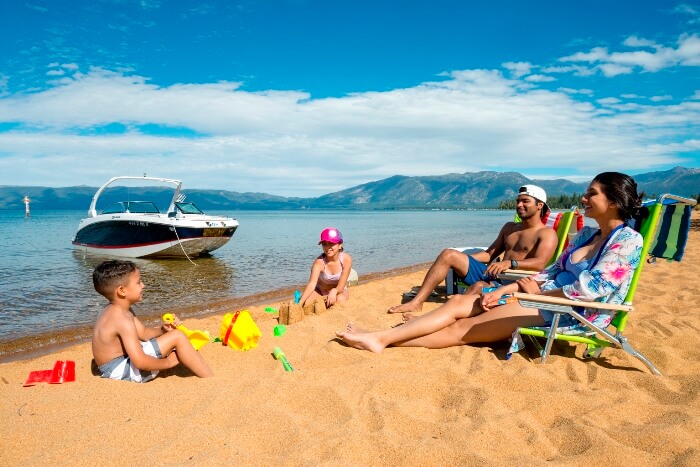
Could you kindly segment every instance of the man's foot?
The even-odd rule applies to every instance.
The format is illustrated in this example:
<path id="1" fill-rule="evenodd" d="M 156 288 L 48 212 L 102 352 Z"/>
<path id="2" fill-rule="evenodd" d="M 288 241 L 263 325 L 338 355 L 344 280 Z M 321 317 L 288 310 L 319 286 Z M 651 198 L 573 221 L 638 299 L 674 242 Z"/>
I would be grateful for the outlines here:
<path id="1" fill-rule="evenodd" d="M 351 323 L 348 323 L 346 332 L 336 332 L 336 336 L 348 345 L 361 350 L 367 350 L 376 353 L 380 353 L 384 350 L 385 346 L 380 343 L 374 333 L 369 332 L 357 331 L 358 328 Z"/>
<path id="2" fill-rule="evenodd" d="M 409 301 L 409 302 L 389 308 L 386 313 L 414 313 L 422 311 L 422 304 L 417 303 L 413 300 Z"/>

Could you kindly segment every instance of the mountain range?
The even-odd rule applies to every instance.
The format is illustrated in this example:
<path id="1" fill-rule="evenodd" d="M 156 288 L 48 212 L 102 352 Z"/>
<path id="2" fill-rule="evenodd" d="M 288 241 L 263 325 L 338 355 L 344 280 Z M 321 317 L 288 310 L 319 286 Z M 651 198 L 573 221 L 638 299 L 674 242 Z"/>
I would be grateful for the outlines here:
<path id="1" fill-rule="evenodd" d="M 188 200 L 204 210 L 291 209 L 434 209 L 494 208 L 503 201 L 515 198 L 518 187 L 527 184 L 534 184 L 543 187 L 550 198 L 560 195 L 582 194 L 589 182 L 576 183 L 565 179 L 530 179 L 517 172 L 503 172 L 484 171 L 459 174 L 455 173 L 436 176 L 394 176 L 314 198 L 283 197 L 262 193 L 244 193 L 220 190 L 182 189 Z M 0 185 L 0 210 L 24 209 L 23 198 L 29 196 L 32 209 L 87 209 L 98 187 L 79 186 L 59 188 Z M 700 168 L 675 167 L 671 170 L 645 173 L 634 176 L 640 190 L 650 196 L 663 193 L 671 193 L 683 196 L 697 196 L 700 192 Z M 116 187 L 107 191 L 101 196 L 99 210 L 116 201 L 131 200 L 153 200 L 162 210 L 169 203 L 172 193 L 171 189 L 159 187 Z"/>

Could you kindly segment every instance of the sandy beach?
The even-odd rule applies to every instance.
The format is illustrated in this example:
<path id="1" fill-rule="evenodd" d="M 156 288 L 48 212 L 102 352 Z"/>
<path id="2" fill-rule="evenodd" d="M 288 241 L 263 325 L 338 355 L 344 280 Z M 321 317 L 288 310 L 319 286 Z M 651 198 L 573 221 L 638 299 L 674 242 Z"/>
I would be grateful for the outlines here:
<path id="1" fill-rule="evenodd" d="M 272 336 L 278 315 L 264 312 L 265 304 L 248 308 L 262 333 L 258 347 L 244 353 L 212 342 L 199 350 L 217 375 L 211 379 L 199 379 L 178 367 L 143 385 L 105 380 L 92 374 L 90 343 L 84 343 L 36 358 L 0 364 L 1 465 L 73 464 L 118 465 L 139 463 L 211 465 L 228 461 L 256 465 L 584 465 L 593 462 L 608 465 L 700 465 L 700 356 L 699 339 L 700 216 L 696 210 L 686 256 L 681 263 L 646 264 L 635 302 L 635 311 L 626 332 L 630 342 L 658 366 L 664 376 L 656 377 L 639 361 L 621 351 L 609 348 L 598 361 L 582 360 L 583 346 L 556 342 L 550 362 L 540 365 L 532 348 L 505 361 L 508 344 L 457 347 L 441 350 L 390 348 L 380 355 L 345 347 L 333 334 L 351 321 L 373 330 L 397 324 L 401 318 L 384 313 L 388 307 L 401 302 L 402 293 L 420 284 L 425 270 L 366 281 L 351 288 L 351 301 L 320 315 L 312 315 L 288 328 L 285 336 Z M 22 387 L 30 371 L 52 368 L 56 360 L 76 361 L 76 382 Z M 184 321 L 186 327 L 218 333 L 222 315 Z M 276 345 L 283 349 L 295 371 L 287 373 L 271 353 Z M 436 307 L 446 298 L 442 294 L 425 304 L 424 312 Z"/>

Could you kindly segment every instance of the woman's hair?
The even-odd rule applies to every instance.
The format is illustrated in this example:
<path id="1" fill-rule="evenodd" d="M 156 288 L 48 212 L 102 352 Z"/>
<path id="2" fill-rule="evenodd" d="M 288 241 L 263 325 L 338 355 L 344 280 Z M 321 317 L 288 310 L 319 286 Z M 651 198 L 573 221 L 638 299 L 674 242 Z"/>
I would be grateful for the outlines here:
<path id="1" fill-rule="evenodd" d="M 621 219 L 626 220 L 633 217 L 641 206 L 643 194 L 638 194 L 637 189 L 637 185 L 633 178 L 628 175 L 617 172 L 604 172 L 597 175 L 592 181 L 601 184 L 602 190 L 608 199 L 616 205 Z"/>

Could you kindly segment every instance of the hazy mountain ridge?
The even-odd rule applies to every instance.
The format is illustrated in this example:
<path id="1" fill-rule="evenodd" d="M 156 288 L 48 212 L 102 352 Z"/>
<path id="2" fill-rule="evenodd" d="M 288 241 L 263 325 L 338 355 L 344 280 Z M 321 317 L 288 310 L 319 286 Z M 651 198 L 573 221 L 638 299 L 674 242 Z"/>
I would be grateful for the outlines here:
<path id="1" fill-rule="evenodd" d="M 562 194 L 583 193 L 589 182 L 578 183 L 563 179 L 547 180 L 530 179 L 517 172 L 484 172 L 451 173 L 439 176 L 394 176 L 314 198 L 283 197 L 264 193 L 241 193 L 233 191 L 215 190 L 184 189 L 183 193 L 203 210 L 332 208 L 369 209 L 435 208 L 473 208 L 496 207 L 501 201 L 514 198 L 518 187 L 525 184 L 536 184 L 545 189 L 550 197 Z M 23 200 L 25 195 L 31 199 L 31 209 L 87 209 L 98 187 L 79 186 L 59 188 L 16 186 L 0 186 L 0 210 L 24 209 Z M 700 168 L 675 167 L 671 170 L 634 175 L 640 190 L 650 195 L 668 192 L 684 196 L 700 194 Z M 152 200 L 163 211 L 172 197 L 171 189 L 156 187 L 115 187 L 102 194 L 98 209 L 102 209 L 113 202 L 127 200 Z"/>

